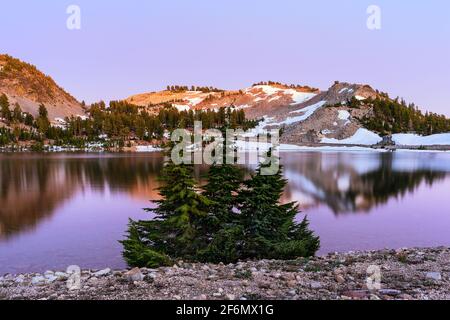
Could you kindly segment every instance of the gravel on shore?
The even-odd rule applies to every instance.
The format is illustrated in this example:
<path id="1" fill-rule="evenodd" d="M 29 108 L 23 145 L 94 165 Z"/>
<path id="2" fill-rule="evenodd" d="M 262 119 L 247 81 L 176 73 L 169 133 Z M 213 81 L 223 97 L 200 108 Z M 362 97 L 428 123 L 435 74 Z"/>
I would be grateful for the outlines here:
<path id="1" fill-rule="evenodd" d="M 282 261 L 266 260 L 241 262 L 227 265 L 179 262 L 174 266 L 155 269 L 146 268 L 114 271 L 108 268 L 101 270 L 81 270 L 78 278 L 77 273 L 48 271 L 43 274 L 32 273 L 0 276 L 0 299 L 52 299 L 65 300 L 80 299 L 84 300 L 137 299 L 210 300 L 208 299 L 234 300 L 284 299 L 288 300 L 309 299 L 390 299 L 413 300 L 450 299 L 450 248 L 440 247 L 424 249 L 407 249 L 338 253 L 308 259 L 302 258 L 296 260 Z"/>

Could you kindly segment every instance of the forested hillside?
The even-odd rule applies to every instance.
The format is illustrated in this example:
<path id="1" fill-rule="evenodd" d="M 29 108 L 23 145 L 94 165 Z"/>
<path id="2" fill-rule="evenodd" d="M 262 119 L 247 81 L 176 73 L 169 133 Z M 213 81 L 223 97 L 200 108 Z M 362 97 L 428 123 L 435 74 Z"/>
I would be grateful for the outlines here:
<path id="1" fill-rule="evenodd" d="M 107 139 L 111 145 L 122 147 L 129 140 L 157 141 L 162 139 L 165 131 L 180 128 L 193 128 L 195 121 L 201 121 L 203 129 L 229 127 L 247 129 L 255 126 L 257 122 L 253 120 L 246 120 L 244 111 L 227 108 L 221 108 L 217 111 L 211 110 L 199 110 L 179 111 L 170 104 L 165 104 L 158 109 L 159 113 L 150 113 L 143 108 L 124 101 L 111 101 L 108 108 L 104 102 L 95 103 L 91 106 L 86 117 L 73 116 L 65 118 L 55 125 L 51 125 L 45 105 L 41 104 L 38 117 L 34 118 L 32 115 L 22 112 L 19 105 L 15 105 L 12 111 L 7 98 L 4 94 L 0 99 L 0 112 L 6 127 L 0 129 L 0 145 L 23 142 L 31 140 L 41 142 L 47 139 L 52 140 L 55 145 L 67 145 L 82 146 L 87 142 L 97 141 Z"/>
<path id="2" fill-rule="evenodd" d="M 368 129 L 379 133 L 383 135 L 406 132 L 414 132 L 423 135 L 428 135 L 447 132 L 450 131 L 450 119 L 447 119 L 445 116 L 427 112 L 424 114 L 413 104 L 407 105 L 404 100 L 398 101 L 398 99 L 394 100 L 377 98 L 364 101 L 364 105 L 370 105 L 373 109 L 373 115 L 366 117 L 362 120 L 363 125 Z"/>

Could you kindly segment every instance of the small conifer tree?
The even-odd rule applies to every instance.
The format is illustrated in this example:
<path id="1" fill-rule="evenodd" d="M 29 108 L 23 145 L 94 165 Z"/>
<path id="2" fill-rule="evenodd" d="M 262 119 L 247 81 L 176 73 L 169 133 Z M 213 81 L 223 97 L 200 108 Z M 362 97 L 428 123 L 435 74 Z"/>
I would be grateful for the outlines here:
<path id="1" fill-rule="evenodd" d="M 270 165 L 267 163 L 262 163 L 258 168 L 255 175 L 245 182 L 245 186 L 240 193 L 240 208 L 241 224 L 244 231 L 242 242 L 242 247 L 241 258 L 252 258 L 290 259 L 302 256 L 310 256 L 315 254 L 320 245 L 319 238 L 315 236 L 308 228 L 308 222 L 306 218 L 300 223 L 296 223 L 295 218 L 299 211 L 298 206 L 295 202 L 281 204 L 280 200 L 287 182 L 282 175 L 282 165 L 275 175 L 262 175 L 262 169 Z"/>

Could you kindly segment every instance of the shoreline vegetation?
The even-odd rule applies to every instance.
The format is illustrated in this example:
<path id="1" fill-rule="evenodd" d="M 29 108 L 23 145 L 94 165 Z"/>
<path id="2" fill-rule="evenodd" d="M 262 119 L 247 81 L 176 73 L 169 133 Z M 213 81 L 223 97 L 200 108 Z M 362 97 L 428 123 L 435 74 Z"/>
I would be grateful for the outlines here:
<path id="1" fill-rule="evenodd" d="M 413 300 L 450 299 L 450 248 L 446 247 L 389 249 L 340 253 L 333 253 L 323 256 L 282 261 L 268 260 L 240 261 L 234 264 L 187 263 L 179 260 L 171 266 L 154 269 L 148 268 L 135 268 L 130 270 L 92 269 L 81 270 L 81 285 L 79 289 L 68 290 L 67 281 L 70 275 L 63 271 L 47 271 L 43 273 L 6 274 L 0 277 L 0 299 L 81 300 L 135 299 L 140 300 L 209 300 L 213 299 L 240 300 L 278 299 L 297 300 L 303 299 L 364 300 Z M 369 278 L 377 268 L 380 272 L 380 288 L 368 289 L 368 283 L 373 283 L 374 278 Z"/>
<path id="2" fill-rule="evenodd" d="M 68 146 L 61 146 L 43 145 L 37 148 L 32 147 L 0 146 L 0 153 L 65 153 L 76 152 L 99 153 L 136 153 L 163 152 L 164 148 L 159 145 L 139 144 L 127 147 L 119 148 L 108 148 L 98 143 L 93 143 L 84 147 Z M 410 145 L 396 146 L 379 146 L 335 144 L 328 144 L 322 143 L 320 144 L 281 144 L 279 152 L 324 151 L 334 151 L 338 152 L 355 151 L 374 151 L 385 152 L 408 151 L 450 152 L 450 145 L 441 145 L 419 146 Z M 244 147 L 238 149 L 239 152 L 245 152 L 258 151 L 252 146 L 247 149 Z"/>

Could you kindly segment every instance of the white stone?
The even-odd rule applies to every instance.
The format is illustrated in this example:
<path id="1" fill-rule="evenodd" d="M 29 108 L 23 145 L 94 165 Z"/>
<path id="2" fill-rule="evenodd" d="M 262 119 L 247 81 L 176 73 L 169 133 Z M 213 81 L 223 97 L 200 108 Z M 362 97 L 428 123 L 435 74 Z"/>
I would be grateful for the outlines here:
<path id="1" fill-rule="evenodd" d="M 156 279 L 158 277 L 157 273 L 153 272 L 152 272 L 147 275 L 149 278 Z"/>
<path id="2" fill-rule="evenodd" d="M 442 278 L 441 273 L 437 272 L 430 272 L 426 273 L 426 278 L 436 280 L 442 280 Z"/>
<path id="3" fill-rule="evenodd" d="M 36 276 L 32 278 L 31 282 L 33 285 L 37 284 L 41 284 L 45 282 L 46 278 L 45 280 L 45 277 L 41 276 Z"/>
<path id="4" fill-rule="evenodd" d="M 48 283 L 52 283 L 57 280 L 58 280 L 58 277 L 54 275 L 50 275 L 46 276 L 47 281 L 46 279 L 47 284 Z"/>
<path id="5" fill-rule="evenodd" d="M 96 277 L 100 277 L 105 276 L 111 273 L 111 269 L 110 268 L 107 268 L 100 270 L 92 274 Z"/>
<path id="6" fill-rule="evenodd" d="M 68 278 L 68 274 L 67 274 L 63 272 L 55 272 L 54 276 L 55 275 L 57 277 L 59 278 L 57 279 L 64 279 Z"/>

